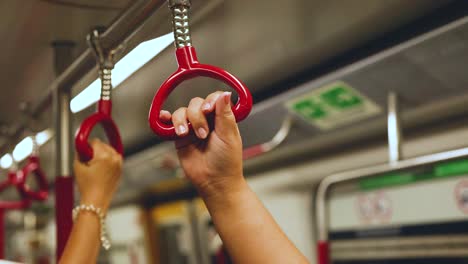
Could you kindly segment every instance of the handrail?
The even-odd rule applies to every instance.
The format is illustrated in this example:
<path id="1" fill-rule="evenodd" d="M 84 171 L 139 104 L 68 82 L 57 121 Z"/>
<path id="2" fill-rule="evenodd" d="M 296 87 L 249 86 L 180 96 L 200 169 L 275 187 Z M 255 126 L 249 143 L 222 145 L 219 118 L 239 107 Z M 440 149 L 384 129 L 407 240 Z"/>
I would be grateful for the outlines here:
<path id="1" fill-rule="evenodd" d="M 468 157 L 468 148 L 465 148 L 449 151 L 432 154 L 404 160 L 401 159 L 401 143 L 402 139 L 398 111 L 397 95 L 391 91 L 388 97 L 388 116 L 387 121 L 389 152 L 389 163 L 378 165 L 332 174 L 322 179 L 318 187 L 315 202 L 315 222 L 317 230 L 317 258 L 318 264 L 331 264 L 328 231 L 328 213 L 326 209 L 326 201 L 330 188 L 336 184 L 347 182 L 353 180 L 367 178 L 384 174 L 386 173 L 399 171 L 411 168 L 419 167 L 450 160 Z"/>
<path id="2" fill-rule="evenodd" d="M 245 160 L 253 158 L 265 153 L 272 151 L 284 142 L 288 136 L 290 132 L 293 125 L 293 119 L 291 115 L 288 115 L 283 121 L 280 128 L 270 141 L 252 146 L 243 150 L 243 159 Z"/>
<path id="3" fill-rule="evenodd" d="M 336 174 L 326 177 L 320 182 L 317 194 L 316 205 L 317 229 L 319 234 L 319 238 L 317 246 L 317 255 L 319 264 L 327 264 L 331 263 L 329 251 L 329 245 L 327 229 L 327 220 L 324 212 L 327 192 L 331 186 L 331 185 L 351 179 L 359 178 L 382 173 L 394 170 L 394 167 L 399 165 L 402 157 L 401 149 L 402 141 L 400 119 L 398 104 L 398 96 L 394 91 L 390 91 L 387 98 L 387 129 L 388 141 L 389 167 L 381 169 L 379 165 L 375 170 L 379 172 L 374 172 L 373 167 L 370 167 L 370 172 L 364 171 L 368 168 L 361 169 L 365 172 L 361 172 L 360 170 L 348 172 L 349 175 L 345 172 L 341 174 Z"/>
<path id="4" fill-rule="evenodd" d="M 402 141 L 401 120 L 398 107 L 399 106 L 397 93 L 391 91 L 388 95 L 388 101 L 387 99 L 388 104 L 387 123 L 388 148 L 389 154 L 389 162 L 392 163 L 396 162 L 402 159 L 402 151 L 401 147 L 402 145 Z"/>
<path id="5" fill-rule="evenodd" d="M 325 260 L 329 250 L 328 245 L 328 217 L 326 209 L 326 200 L 328 192 L 332 186 L 338 183 L 343 183 L 353 180 L 366 178 L 391 172 L 401 171 L 407 169 L 430 165 L 435 163 L 468 157 L 468 147 L 455 150 L 437 153 L 418 157 L 399 161 L 392 164 L 384 164 L 362 168 L 350 171 L 333 174 L 326 177 L 321 181 L 317 190 L 315 205 L 316 214 L 315 217 L 315 223 L 317 228 L 319 255 L 321 257 L 318 262 L 320 264 L 330 264 L 329 260 Z"/>

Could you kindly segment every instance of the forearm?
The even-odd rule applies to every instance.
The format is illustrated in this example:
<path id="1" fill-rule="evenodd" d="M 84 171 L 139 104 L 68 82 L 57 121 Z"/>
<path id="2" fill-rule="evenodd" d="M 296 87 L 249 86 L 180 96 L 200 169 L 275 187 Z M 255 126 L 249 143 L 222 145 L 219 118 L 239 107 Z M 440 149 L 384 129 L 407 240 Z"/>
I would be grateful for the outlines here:
<path id="1" fill-rule="evenodd" d="M 81 211 L 78 215 L 72 230 L 71 234 L 59 263 L 61 264 L 88 263 L 96 263 L 100 247 L 100 225 L 99 218 L 94 213 L 86 211 Z"/>
<path id="2" fill-rule="evenodd" d="M 249 264 L 278 263 L 309 263 L 306 259 L 292 243 L 283 232 L 263 205 L 256 195 L 250 188 L 244 180 L 243 180 L 235 190 L 231 192 L 224 192 L 217 195 L 205 195 L 204 200 L 213 219 L 214 224 L 222 239 L 224 244 L 235 263 Z"/>

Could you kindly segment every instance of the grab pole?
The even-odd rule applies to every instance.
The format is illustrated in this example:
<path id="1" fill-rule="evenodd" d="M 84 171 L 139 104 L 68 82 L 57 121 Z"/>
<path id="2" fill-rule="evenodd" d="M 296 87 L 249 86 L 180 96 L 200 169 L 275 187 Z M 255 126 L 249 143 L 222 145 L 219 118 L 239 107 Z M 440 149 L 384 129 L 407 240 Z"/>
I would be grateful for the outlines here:
<path id="1" fill-rule="evenodd" d="M 72 124 L 70 106 L 71 94 L 69 89 L 56 89 L 54 95 L 54 107 L 56 139 L 56 168 L 55 191 L 56 223 L 56 256 L 58 262 L 64 250 L 73 225 L 72 216 L 72 212 L 74 204 L 73 184 L 72 171 Z M 53 42 L 55 61 L 55 69 L 58 75 L 63 71 L 72 60 L 73 43 L 68 41 Z"/>

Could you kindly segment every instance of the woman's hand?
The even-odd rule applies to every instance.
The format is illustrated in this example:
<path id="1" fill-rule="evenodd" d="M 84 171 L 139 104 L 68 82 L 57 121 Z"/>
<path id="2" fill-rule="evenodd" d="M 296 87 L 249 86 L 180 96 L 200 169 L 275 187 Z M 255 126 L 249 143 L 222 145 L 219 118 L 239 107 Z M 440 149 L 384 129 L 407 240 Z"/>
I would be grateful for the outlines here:
<path id="1" fill-rule="evenodd" d="M 122 156 L 118 153 L 110 146 L 96 139 L 91 142 L 94 153 L 94 157 L 89 163 L 82 163 L 78 160 L 75 160 L 74 167 L 76 179 L 81 197 L 81 204 L 92 205 L 101 208 L 106 213 L 113 196 L 118 187 L 121 175 L 122 163 Z"/>
<path id="2" fill-rule="evenodd" d="M 183 138 L 176 141 L 176 146 L 181 165 L 184 170 L 186 175 L 192 182 L 199 191 L 202 196 L 210 196 L 235 191 L 244 184 L 244 180 L 242 170 L 242 143 L 240 135 L 234 115 L 231 109 L 231 93 L 225 92 L 217 92 L 209 95 L 206 99 L 199 98 L 195 98 L 190 101 L 189 106 L 178 109 L 172 115 L 166 111 L 161 111 L 161 119 L 167 121 L 172 121 L 176 129 L 176 133 Z M 210 132 L 210 127 L 206 117 L 209 113 L 214 113 L 214 129 Z M 188 120 L 192 125 L 194 131 L 188 132 Z"/>
<path id="3" fill-rule="evenodd" d="M 244 180 L 242 169 L 242 144 L 240 135 L 230 104 L 230 93 L 219 92 L 209 95 L 206 99 L 196 98 L 192 99 L 188 107 L 179 109 L 172 114 L 163 110 L 160 115 L 161 119 L 167 121 L 172 121 L 176 128 L 177 134 L 184 137 L 176 142 L 179 158 L 186 175 L 199 191 L 208 209 L 219 234 L 234 263 L 254 264 L 259 263 L 308 263 L 306 259 L 289 240 Z M 214 129 L 210 131 L 206 116 L 214 112 Z M 193 132 L 188 131 L 188 120 L 193 125 Z"/>

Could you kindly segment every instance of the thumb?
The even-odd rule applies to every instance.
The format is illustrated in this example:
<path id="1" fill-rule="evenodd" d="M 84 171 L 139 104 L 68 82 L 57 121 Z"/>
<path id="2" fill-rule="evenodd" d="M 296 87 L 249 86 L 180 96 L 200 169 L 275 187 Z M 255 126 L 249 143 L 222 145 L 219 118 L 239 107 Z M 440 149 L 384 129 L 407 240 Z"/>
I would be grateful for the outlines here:
<path id="1" fill-rule="evenodd" d="M 216 103 L 215 126 L 215 131 L 218 136 L 222 138 L 228 137 L 234 135 L 238 132 L 236 121 L 233 113 L 231 107 L 231 98 L 232 92 L 224 92 L 218 99 Z"/>

